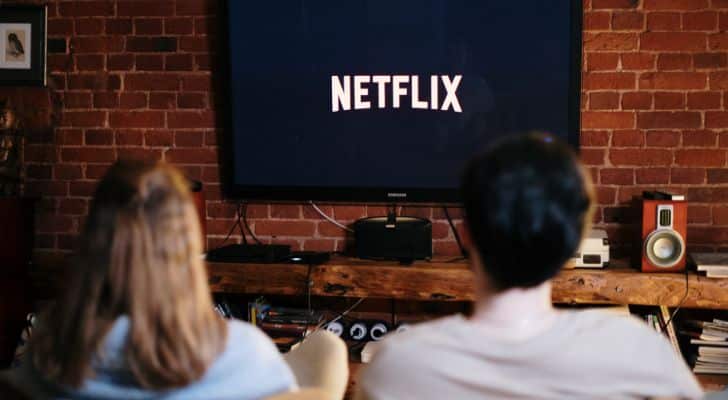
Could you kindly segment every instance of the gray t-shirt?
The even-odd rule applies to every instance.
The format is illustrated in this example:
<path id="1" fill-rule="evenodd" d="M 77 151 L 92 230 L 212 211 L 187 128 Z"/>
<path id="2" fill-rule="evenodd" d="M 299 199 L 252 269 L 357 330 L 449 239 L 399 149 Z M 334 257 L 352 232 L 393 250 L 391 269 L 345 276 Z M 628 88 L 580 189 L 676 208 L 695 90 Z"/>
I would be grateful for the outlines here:
<path id="1" fill-rule="evenodd" d="M 122 316 L 113 324 L 102 345 L 103 360 L 96 359 L 93 364 L 94 376 L 86 380 L 79 389 L 60 386 L 46 380 L 27 361 L 11 374 L 11 379 L 21 387 L 32 392 L 34 398 L 57 398 L 119 400 L 137 400 L 160 399 L 169 400 L 208 399 L 231 400 L 258 399 L 297 388 L 295 377 L 271 340 L 259 329 L 247 323 L 232 320 L 228 321 L 228 334 L 226 348 L 211 365 L 201 379 L 185 387 L 164 391 L 153 391 L 142 388 L 137 385 L 125 362 L 123 353 L 129 328 L 128 318 Z"/>
<path id="2" fill-rule="evenodd" d="M 487 337 L 473 322 L 457 315 L 418 325 L 408 331 L 393 335 L 382 342 L 370 364 L 362 371 L 358 383 L 359 399 L 469 399 L 498 398 L 521 399 L 624 399 L 671 396 L 694 399 L 702 397 L 702 389 L 682 358 L 678 356 L 665 338 L 635 318 L 613 315 L 598 311 L 563 311 L 558 313 L 554 324 L 543 334 L 527 340 L 509 341 Z"/>

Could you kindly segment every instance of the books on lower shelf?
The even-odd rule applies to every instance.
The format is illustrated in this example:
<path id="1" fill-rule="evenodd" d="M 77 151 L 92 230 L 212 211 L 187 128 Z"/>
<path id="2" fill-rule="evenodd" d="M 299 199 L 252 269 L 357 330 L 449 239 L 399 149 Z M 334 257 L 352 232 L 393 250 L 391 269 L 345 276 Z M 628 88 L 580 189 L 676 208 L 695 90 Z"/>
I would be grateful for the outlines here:
<path id="1" fill-rule="evenodd" d="M 728 374 L 728 321 L 717 319 L 713 319 L 713 321 L 700 321 L 690 320 L 685 322 L 683 333 L 690 338 L 690 343 L 693 350 L 691 357 L 693 364 L 693 370 L 695 373 L 716 374 Z"/>
<path id="2" fill-rule="evenodd" d="M 722 252 L 716 253 L 691 253 L 690 255 L 699 272 L 705 272 L 706 277 L 723 278 L 728 277 L 728 253 Z"/>

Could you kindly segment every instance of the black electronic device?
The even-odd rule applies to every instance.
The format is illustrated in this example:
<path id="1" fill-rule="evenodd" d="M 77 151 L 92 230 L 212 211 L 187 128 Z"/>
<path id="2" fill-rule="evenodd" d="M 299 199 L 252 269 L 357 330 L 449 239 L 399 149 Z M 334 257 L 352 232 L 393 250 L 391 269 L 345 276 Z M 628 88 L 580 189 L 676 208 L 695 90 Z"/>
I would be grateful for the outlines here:
<path id="1" fill-rule="evenodd" d="M 358 220 L 354 225 L 356 256 L 360 258 L 380 260 L 397 260 L 401 262 L 410 262 L 415 260 L 428 259 L 432 258 L 432 223 L 428 220 L 422 218 L 390 215 L 386 217 L 371 217 Z"/>
<path id="2" fill-rule="evenodd" d="M 288 262 L 296 264 L 319 265 L 329 261 L 330 257 L 330 252 L 301 251 L 297 251 L 290 254 L 288 258 Z"/>
<path id="3" fill-rule="evenodd" d="M 233 244 L 214 249 L 209 251 L 206 256 L 206 261 L 217 262 L 242 263 L 283 263 L 288 262 L 291 254 L 291 249 L 289 245 L 256 245 Z"/>

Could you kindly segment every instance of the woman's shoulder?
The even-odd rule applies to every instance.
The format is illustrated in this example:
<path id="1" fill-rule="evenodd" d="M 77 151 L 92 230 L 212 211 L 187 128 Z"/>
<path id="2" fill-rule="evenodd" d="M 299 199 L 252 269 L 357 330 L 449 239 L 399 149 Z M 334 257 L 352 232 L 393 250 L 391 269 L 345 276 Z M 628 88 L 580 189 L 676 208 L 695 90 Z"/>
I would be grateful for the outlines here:
<path id="1" fill-rule="evenodd" d="M 238 320 L 227 320 L 227 326 L 228 334 L 226 346 L 223 355 L 227 356 L 244 357 L 250 361 L 255 360 L 261 361 L 266 359 L 278 361 L 282 359 L 277 348 L 271 339 L 261 330 L 257 327 L 249 323 Z"/>

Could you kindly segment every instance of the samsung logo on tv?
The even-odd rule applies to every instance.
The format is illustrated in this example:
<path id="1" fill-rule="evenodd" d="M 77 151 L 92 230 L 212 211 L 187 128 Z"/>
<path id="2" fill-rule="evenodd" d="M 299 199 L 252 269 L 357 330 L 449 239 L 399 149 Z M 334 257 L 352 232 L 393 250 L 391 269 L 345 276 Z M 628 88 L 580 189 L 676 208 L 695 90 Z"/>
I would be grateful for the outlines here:
<path id="1" fill-rule="evenodd" d="M 331 75 L 331 112 L 348 111 L 352 109 L 352 101 L 354 110 L 365 110 L 373 108 L 372 103 L 369 99 L 371 89 L 377 91 L 376 109 L 392 108 L 397 109 L 401 107 L 405 96 L 409 96 L 409 105 L 412 109 L 463 112 L 456 92 L 462 80 L 462 75 L 449 76 L 445 75 L 433 75 L 429 76 L 430 85 L 429 96 L 421 98 L 420 89 L 420 77 L 416 75 Z"/>
<path id="2" fill-rule="evenodd" d="M 387 193 L 387 197 L 392 198 L 405 198 L 407 197 L 407 193 Z"/>

